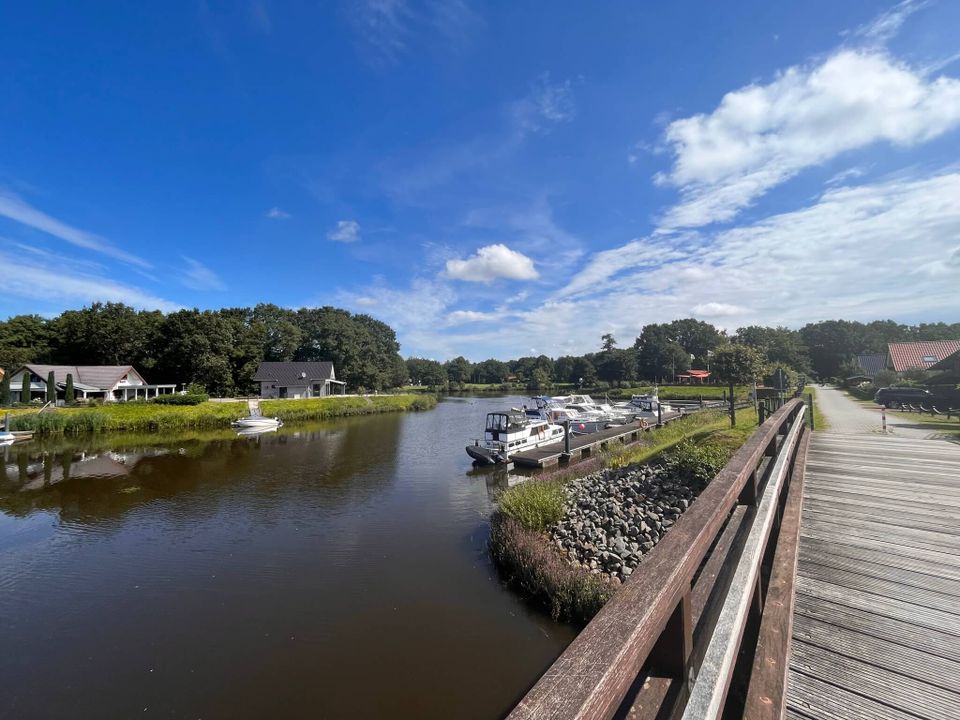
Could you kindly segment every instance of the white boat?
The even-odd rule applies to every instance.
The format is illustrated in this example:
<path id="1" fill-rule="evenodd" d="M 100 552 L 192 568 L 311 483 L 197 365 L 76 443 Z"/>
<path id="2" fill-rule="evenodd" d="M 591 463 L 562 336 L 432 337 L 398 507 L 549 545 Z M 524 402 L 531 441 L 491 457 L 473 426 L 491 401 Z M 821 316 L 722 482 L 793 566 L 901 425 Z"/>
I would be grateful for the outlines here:
<path id="1" fill-rule="evenodd" d="M 0 446 L 8 445 L 13 443 L 17 437 L 12 434 L 14 433 L 0 431 Z"/>
<path id="2" fill-rule="evenodd" d="M 483 440 L 475 440 L 473 445 L 466 446 L 466 452 L 476 462 L 482 464 L 494 464 L 507 462 L 510 454 L 520 452 L 563 440 L 564 429 L 545 420 L 530 418 L 521 409 L 512 409 L 508 412 L 487 413 Z"/>
<path id="3" fill-rule="evenodd" d="M 674 408 L 668 404 L 660 401 L 656 392 L 648 394 L 633 395 L 630 401 L 617 406 L 622 408 L 631 410 L 635 413 L 635 417 L 647 420 L 657 420 L 660 414 L 666 414 L 674 412 Z"/>
<path id="4" fill-rule="evenodd" d="M 232 423 L 234 427 L 253 430 L 256 429 L 276 429 L 282 426 L 282 421 L 276 417 L 271 418 L 260 416 L 249 416 L 237 420 Z"/>

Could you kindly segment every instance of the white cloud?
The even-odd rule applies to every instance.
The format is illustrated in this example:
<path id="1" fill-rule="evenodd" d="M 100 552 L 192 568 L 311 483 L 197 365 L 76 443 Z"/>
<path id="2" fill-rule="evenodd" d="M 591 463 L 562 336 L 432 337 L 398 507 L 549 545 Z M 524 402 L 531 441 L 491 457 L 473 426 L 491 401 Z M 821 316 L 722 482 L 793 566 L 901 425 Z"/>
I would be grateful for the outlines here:
<path id="1" fill-rule="evenodd" d="M 571 81 L 552 82 L 549 73 L 544 73 L 536 81 L 527 95 L 511 104 L 509 109 L 516 131 L 522 134 L 544 131 L 552 125 L 572 120 L 576 113 Z"/>
<path id="2" fill-rule="evenodd" d="M 288 219 L 292 216 L 278 207 L 273 207 L 266 213 L 266 217 L 272 219 L 284 220 Z"/>
<path id="3" fill-rule="evenodd" d="M 36 229 L 65 241 L 75 246 L 94 251 L 139 267 L 151 267 L 148 262 L 116 247 L 107 240 L 92 233 L 78 229 L 52 217 L 33 207 L 13 193 L 0 191 L 0 215 L 26 226 Z"/>
<path id="4" fill-rule="evenodd" d="M 333 241 L 347 243 L 351 243 L 360 239 L 360 227 L 357 221 L 351 220 L 341 220 L 337 222 L 336 227 L 327 233 L 327 239 Z"/>
<path id="5" fill-rule="evenodd" d="M 733 304 L 716 302 L 699 303 L 692 308 L 692 314 L 696 316 L 711 318 L 717 318 L 728 317 L 745 314 L 748 310 L 741 306 Z"/>
<path id="6" fill-rule="evenodd" d="M 683 199 L 662 218 L 663 229 L 697 226 L 729 220 L 767 191 L 809 167 L 819 165 L 843 153 L 883 141 L 905 147 L 928 141 L 960 126 L 960 81 L 947 77 L 929 78 L 881 52 L 843 49 L 814 66 L 789 68 L 769 84 L 748 86 L 727 94 L 713 112 L 675 120 L 668 126 L 664 137 L 675 158 L 670 171 L 657 177 L 658 182 L 680 187 Z"/>
<path id="7" fill-rule="evenodd" d="M 448 260 L 446 264 L 446 275 L 451 278 L 471 282 L 490 282 L 498 278 L 504 278 L 518 280 L 530 280 L 538 278 L 539 274 L 530 258 L 500 243 L 479 248 L 475 254 L 465 260 L 455 259 Z"/>
<path id="8" fill-rule="evenodd" d="M 203 291 L 214 290 L 222 291 L 227 287 L 218 275 L 200 262 L 186 256 L 182 256 L 186 266 L 180 279 L 183 284 L 190 288 Z"/>
<path id="9" fill-rule="evenodd" d="M 450 313 L 447 317 L 447 324 L 452 326 L 470 323 L 495 321 L 503 319 L 503 315 L 497 313 L 466 310 L 458 310 Z"/>
<path id="10" fill-rule="evenodd" d="M 44 303 L 56 304 L 66 307 L 95 302 L 113 302 L 124 303 L 139 309 L 158 309 L 167 312 L 181 309 L 179 304 L 153 295 L 138 288 L 123 284 L 103 276 L 77 270 L 72 259 L 45 257 L 41 266 L 25 260 L 22 255 L 13 256 L 0 252 L 0 267 L 16 268 L 16 272 L 0 272 L 0 295 L 27 298 Z"/>

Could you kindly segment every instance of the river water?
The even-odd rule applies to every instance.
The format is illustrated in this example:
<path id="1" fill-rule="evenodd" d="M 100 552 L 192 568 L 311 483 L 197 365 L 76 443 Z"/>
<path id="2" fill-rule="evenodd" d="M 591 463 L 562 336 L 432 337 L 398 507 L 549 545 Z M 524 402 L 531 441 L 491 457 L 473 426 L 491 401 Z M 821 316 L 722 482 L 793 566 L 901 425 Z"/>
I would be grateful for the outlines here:
<path id="1" fill-rule="evenodd" d="M 86 440 L 37 442 L 0 449 L 4 470 L 0 485 L 0 718 L 99 718 L 489 718 L 502 716 L 573 638 L 574 630 L 528 608 L 501 585 L 487 555 L 488 519 L 497 482 L 491 473 L 472 470 L 463 446 L 479 432 L 486 412 L 518 403 L 516 398 L 455 398 L 428 412 L 377 416 L 283 428 L 280 433 L 242 439 L 227 431 L 187 436 L 103 436 Z"/>

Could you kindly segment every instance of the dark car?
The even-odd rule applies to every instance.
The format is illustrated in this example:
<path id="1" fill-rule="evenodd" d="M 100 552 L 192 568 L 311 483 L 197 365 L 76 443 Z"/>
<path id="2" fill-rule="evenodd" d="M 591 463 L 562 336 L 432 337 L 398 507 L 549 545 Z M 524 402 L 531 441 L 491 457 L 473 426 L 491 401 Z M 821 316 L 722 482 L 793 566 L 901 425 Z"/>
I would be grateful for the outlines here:
<path id="1" fill-rule="evenodd" d="M 929 404 L 933 396 L 928 390 L 922 388 L 906 387 L 889 387 L 879 389 L 874 396 L 874 402 L 889 408 L 895 408 L 907 404 Z"/>

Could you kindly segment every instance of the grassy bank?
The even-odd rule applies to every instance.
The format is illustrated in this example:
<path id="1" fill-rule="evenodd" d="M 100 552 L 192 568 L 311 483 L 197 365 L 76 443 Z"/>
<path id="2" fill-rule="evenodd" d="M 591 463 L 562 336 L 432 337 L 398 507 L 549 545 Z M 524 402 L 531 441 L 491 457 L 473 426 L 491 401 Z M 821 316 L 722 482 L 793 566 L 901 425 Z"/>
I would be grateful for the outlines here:
<path id="1" fill-rule="evenodd" d="M 829 424 L 825 416 L 820 410 L 819 400 L 816 388 L 811 385 L 807 385 L 803 390 L 803 395 L 812 394 L 813 398 L 813 415 L 815 431 L 823 431 L 829 429 Z"/>
<path id="2" fill-rule="evenodd" d="M 32 431 L 41 436 L 64 434 L 71 435 L 100 432 L 148 432 L 212 429 L 228 427 L 231 422 L 248 414 L 247 403 L 208 402 L 193 406 L 174 406 L 143 402 L 107 404 L 85 408 L 59 408 L 38 413 L 30 410 L 11 411 L 11 430 Z M 280 417 L 286 422 L 325 419 L 397 411 L 430 409 L 436 405 L 436 398 L 407 395 L 394 396 L 327 398 L 312 400 L 282 400 L 261 402 L 263 415 Z"/>
<path id="3" fill-rule="evenodd" d="M 757 428 L 757 418 L 752 409 L 738 411 L 736 428 L 730 428 L 728 416 L 718 411 L 705 411 L 644 434 L 637 443 L 602 454 L 574 466 L 538 476 L 504 491 L 498 499 L 498 507 L 491 520 L 491 553 L 506 582 L 531 601 L 549 610 L 553 617 L 581 624 L 588 622 L 616 590 L 617 584 L 568 562 L 549 539 L 546 531 L 561 520 L 566 512 L 566 483 L 605 468 L 629 468 L 656 459 L 670 464 L 674 472 L 706 485 Z"/>

